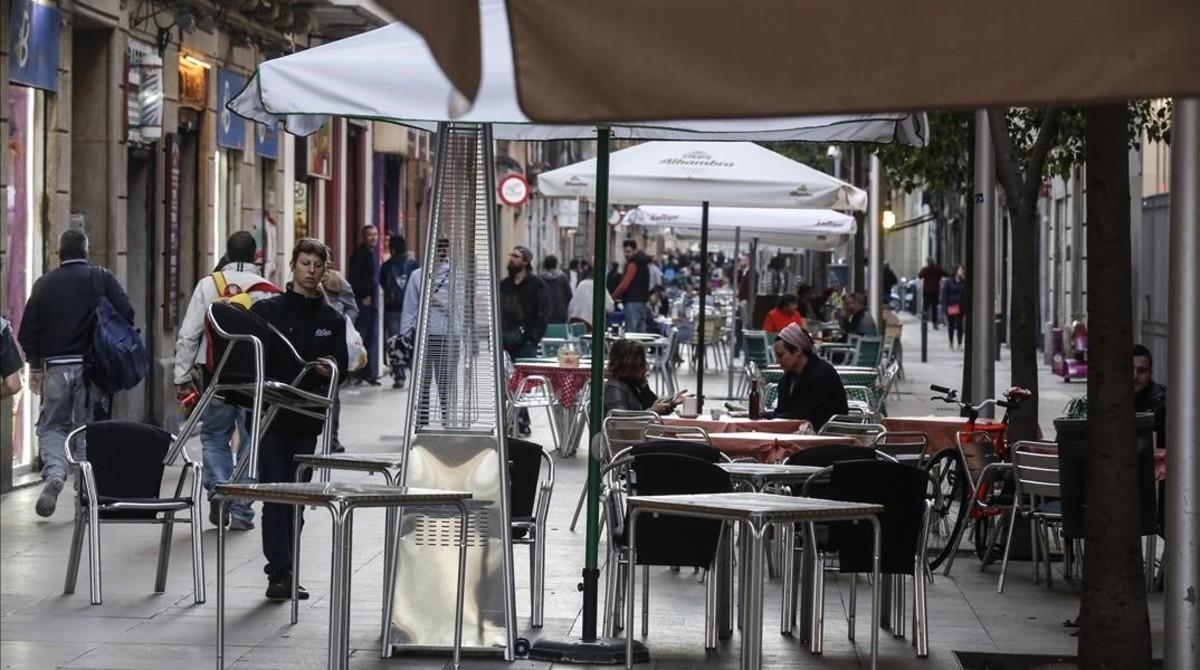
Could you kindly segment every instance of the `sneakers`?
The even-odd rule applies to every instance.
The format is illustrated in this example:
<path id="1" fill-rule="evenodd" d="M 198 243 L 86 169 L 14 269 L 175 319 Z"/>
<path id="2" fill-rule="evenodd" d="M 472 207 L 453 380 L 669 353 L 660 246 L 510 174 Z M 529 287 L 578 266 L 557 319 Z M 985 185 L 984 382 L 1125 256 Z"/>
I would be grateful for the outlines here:
<path id="1" fill-rule="evenodd" d="M 393 389 L 403 389 L 406 382 L 402 379 L 397 379 L 393 381 L 392 386 Z"/>
<path id="2" fill-rule="evenodd" d="M 44 517 L 48 517 L 52 516 L 56 509 L 57 499 L 64 485 L 64 481 L 55 479 L 47 481 L 42 491 L 37 500 L 35 508 L 37 515 Z"/>
<path id="3" fill-rule="evenodd" d="M 210 524 L 216 527 L 229 525 L 229 514 L 227 509 L 223 519 L 219 516 L 219 505 L 217 499 L 209 498 L 209 518 Z"/>
<path id="4" fill-rule="evenodd" d="M 234 531 L 249 531 L 255 528 L 254 522 L 250 519 L 239 517 L 232 517 L 228 525 L 229 530 Z"/>
<path id="5" fill-rule="evenodd" d="M 346 449 L 339 441 L 335 439 L 332 443 L 330 447 L 330 453 L 345 453 Z"/>
<path id="6" fill-rule="evenodd" d="M 267 599 L 275 601 L 286 601 L 291 599 L 291 575 L 281 575 L 281 576 L 269 578 L 268 586 L 265 594 Z M 297 596 L 299 600 L 307 600 L 309 596 L 308 592 L 301 586 L 297 585 Z"/>

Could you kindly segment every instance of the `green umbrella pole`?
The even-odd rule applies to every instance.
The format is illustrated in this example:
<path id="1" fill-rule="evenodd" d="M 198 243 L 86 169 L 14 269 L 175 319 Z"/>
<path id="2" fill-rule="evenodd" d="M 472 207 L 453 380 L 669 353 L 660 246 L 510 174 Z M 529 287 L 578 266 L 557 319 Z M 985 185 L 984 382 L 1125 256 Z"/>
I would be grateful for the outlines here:
<path id="1" fill-rule="evenodd" d="M 590 393 L 590 440 L 601 431 L 603 419 L 603 379 L 606 314 L 606 292 L 603 272 L 607 269 L 607 232 L 609 153 L 609 129 L 601 127 L 597 129 L 597 154 L 595 211 L 592 339 Z M 597 637 L 598 589 L 599 572 L 598 567 L 600 473 L 600 462 L 589 454 L 588 468 L 586 514 L 586 557 L 583 575 L 583 638 L 585 642 L 595 641 Z"/>

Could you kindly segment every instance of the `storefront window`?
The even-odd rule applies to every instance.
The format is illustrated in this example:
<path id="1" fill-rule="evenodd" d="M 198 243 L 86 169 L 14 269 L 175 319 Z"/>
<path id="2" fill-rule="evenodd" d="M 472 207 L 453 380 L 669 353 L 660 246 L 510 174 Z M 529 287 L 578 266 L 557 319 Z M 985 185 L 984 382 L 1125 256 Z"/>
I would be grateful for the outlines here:
<path id="1" fill-rule="evenodd" d="M 241 158 L 241 152 L 219 148 L 214 154 L 214 182 L 212 256 L 215 266 L 222 256 L 225 242 L 230 233 L 241 229 L 242 191 L 239 169 Z"/>
<path id="2" fill-rule="evenodd" d="M 10 182 L 5 193 L 6 214 L 8 225 L 6 246 L 8 253 L 4 276 L 8 291 L 4 312 L 11 321 L 15 332 L 19 331 L 25 305 L 35 279 L 42 274 L 43 224 L 41 215 L 44 192 L 44 175 L 46 142 L 44 116 L 45 94 L 39 90 L 10 84 L 7 103 L 9 123 L 8 154 Z M 14 476 L 31 469 L 36 453 L 35 427 L 37 407 L 36 399 L 26 390 L 15 396 L 12 406 L 14 415 L 3 424 L 11 427 L 11 438 Z M 28 367 L 24 373 L 28 379 Z"/>

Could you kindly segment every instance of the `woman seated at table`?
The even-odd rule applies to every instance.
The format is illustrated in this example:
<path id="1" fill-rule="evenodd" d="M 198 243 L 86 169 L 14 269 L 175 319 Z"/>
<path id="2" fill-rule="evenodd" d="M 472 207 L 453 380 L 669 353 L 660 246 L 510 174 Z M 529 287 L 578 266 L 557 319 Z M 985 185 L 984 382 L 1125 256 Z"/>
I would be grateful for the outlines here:
<path id="1" fill-rule="evenodd" d="M 776 308 L 769 311 L 764 320 L 762 327 L 765 332 L 772 333 L 779 333 L 788 325 L 793 323 L 802 328 L 806 327 L 803 315 L 797 310 L 797 296 L 785 293 L 779 300 Z"/>
<path id="2" fill-rule="evenodd" d="M 603 407 L 606 417 L 613 409 L 640 411 L 651 410 L 660 414 L 669 414 L 681 402 L 685 391 L 681 391 L 669 399 L 659 399 L 649 385 L 647 378 L 648 367 L 645 348 L 642 343 L 635 340 L 620 339 L 614 343 L 609 353 L 608 370 L 608 378 L 604 383 Z"/>
<path id="3" fill-rule="evenodd" d="M 848 413 L 847 397 L 840 376 L 831 364 L 813 354 L 813 343 L 811 337 L 798 325 L 790 324 L 782 330 L 773 345 L 776 360 L 784 370 L 784 374 L 778 385 L 778 402 L 772 418 L 800 419 L 809 421 L 815 430 L 819 430 L 833 415 Z"/>

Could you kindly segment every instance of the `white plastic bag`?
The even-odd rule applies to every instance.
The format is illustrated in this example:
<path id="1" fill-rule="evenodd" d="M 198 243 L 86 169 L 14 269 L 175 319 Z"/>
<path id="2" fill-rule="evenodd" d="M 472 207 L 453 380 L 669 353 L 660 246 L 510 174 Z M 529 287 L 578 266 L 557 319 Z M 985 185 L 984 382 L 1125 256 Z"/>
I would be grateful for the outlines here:
<path id="1" fill-rule="evenodd" d="M 361 369 L 367 365 L 368 359 L 368 354 L 361 336 L 348 316 L 344 316 L 346 327 L 346 343 L 348 351 L 348 367 L 349 371 L 356 371 Z"/>

